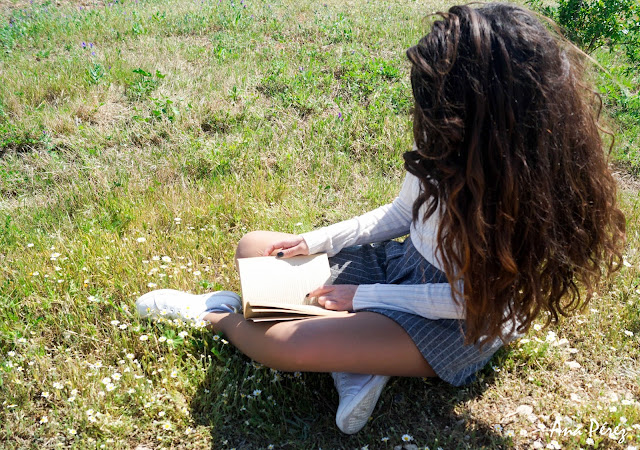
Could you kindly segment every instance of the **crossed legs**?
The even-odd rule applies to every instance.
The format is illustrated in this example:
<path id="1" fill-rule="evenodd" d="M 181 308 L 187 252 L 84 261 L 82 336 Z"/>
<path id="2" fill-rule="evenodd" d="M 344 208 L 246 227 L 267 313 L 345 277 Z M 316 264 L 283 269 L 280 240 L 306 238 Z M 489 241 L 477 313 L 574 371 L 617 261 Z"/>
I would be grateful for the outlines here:
<path id="1" fill-rule="evenodd" d="M 394 321 L 382 315 L 370 312 L 358 312 L 345 317 L 325 317 L 274 323 L 256 323 L 244 320 L 241 314 L 213 312 L 204 317 L 214 331 L 223 333 L 238 349 L 251 358 L 269 367 L 285 371 L 330 372 L 344 372 L 399 376 L 432 377 L 436 375 L 403 328 Z M 272 242 L 290 236 L 284 233 L 257 231 L 245 235 L 239 243 L 236 254 L 237 258 L 259 256 Z"/>

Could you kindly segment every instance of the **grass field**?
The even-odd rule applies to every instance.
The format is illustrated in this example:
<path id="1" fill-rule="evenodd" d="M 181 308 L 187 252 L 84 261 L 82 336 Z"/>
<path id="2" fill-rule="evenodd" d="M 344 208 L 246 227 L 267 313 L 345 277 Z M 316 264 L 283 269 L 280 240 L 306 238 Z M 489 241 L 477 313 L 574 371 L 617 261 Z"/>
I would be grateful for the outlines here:
<path id="1" fill-rule="evenodd" d="M 556 327 L 534 329 L 522 340 L 499 352 L 473 385 L 457 389 L 435 380 L 394 379 L 385 390 L 368 426 L 355 436 L 343 436 L 333 424 L 337 400 L 329 375 L 280 373 L 250 362 L 220 337 L 197 328 L 140 321 L 132 312 L 136 297 L 150 289 L 168 287 L 200 293 L 215 289 L 240 289 L 233 265 L 234 245 L 245 232 L 260 228 L 299 233 L 347 218 L 392 200 L 403 177 L 401 154 L 411 146 L 410 88 L 404 51 L 427 30 L 426 13 L 450 6 L 448 2 L 379 1 L 143 0 L 109 3 L 0 0 L 0 448 L 363 448 L 564 448 L 640 448 L 640 208 L 638 139 L 611 109 L 606 124 L 620 133 L 612 156 L 621 181 L 620 200 L 629 222 L 624 265 L 581 315 L 565 319 Z"/>

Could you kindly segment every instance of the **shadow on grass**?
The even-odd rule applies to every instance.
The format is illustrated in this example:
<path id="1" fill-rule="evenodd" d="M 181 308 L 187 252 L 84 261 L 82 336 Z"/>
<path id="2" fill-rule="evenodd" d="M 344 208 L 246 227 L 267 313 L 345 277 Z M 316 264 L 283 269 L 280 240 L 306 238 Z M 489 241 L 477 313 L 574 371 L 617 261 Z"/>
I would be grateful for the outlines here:
<path id="1" fill-rule="evenodd" d="M 468 386 L 457 388 L 437 379 L 393 378 L 385 389 L 367 426 L 356 435 L 348 436 L 339 431 L 334 422 L 338 399 L 330 374 L 307 373 L 297 374 L 277 372 L 253 363 L 228 344 L 221 341 L 205 343 L 215 356 L 208 368 L 205 380 L 199 387 L 191 402 L 192 416 L 196 423 L 210 428 L 213 448 L 261 449 L 268 448 L 304 449 L 308 448 L 343 449 L 361 448 L 365 446 L 369 449 L 390 448 L 403 444 L 402 435 L 409 434 L 417 448 L 495 448 L 507 448 L 511 443 L 488 424 L 473 418 L 464 405 L 480 396 L 495 380 L 492 369 L 486 369 L 479 374 L 479 380 Z M 493 359 L 502 359 L 508 350 L 501 350 Z"/>

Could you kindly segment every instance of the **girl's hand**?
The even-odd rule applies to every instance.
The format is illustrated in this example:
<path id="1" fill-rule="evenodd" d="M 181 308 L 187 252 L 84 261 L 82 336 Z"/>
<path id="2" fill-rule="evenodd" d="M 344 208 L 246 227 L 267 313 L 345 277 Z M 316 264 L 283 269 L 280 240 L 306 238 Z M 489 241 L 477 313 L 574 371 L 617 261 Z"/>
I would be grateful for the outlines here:
<path id="1" fill-rule="evenodd" d="M 326 285 L 314 290 L 309 293 L 309 297 L 317 297 L 318 303 L 326 309 L 340 311 L 353 311 L 353 298 L 358 287 L 357 285 Z"/>
<path id="2" fill-rule="evenodd" d="M 301 236 L 294 236 L 294 237 L 273 243 L 263 251 L 263 255 L 267 256 L 271 255 L 286 258 L 299 255 L 309 255 L 309 249 L 307 244 Z"/>

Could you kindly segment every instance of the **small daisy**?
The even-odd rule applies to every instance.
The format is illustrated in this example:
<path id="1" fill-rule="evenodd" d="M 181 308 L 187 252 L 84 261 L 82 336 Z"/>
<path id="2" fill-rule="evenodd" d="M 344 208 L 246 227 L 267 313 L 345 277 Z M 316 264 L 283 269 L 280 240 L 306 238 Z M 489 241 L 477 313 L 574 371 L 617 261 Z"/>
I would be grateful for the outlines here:
<path id="1" fill-rule="evenodd" d="M 74 429 L 71 428 L 67 429 L 68 434 L 72 435 L 73 436 L 77 435 L 77 431 Z"/>
<path id="2" fill-rule="evenodd" d="M 178 336 L 183 339 L 188 336 L 188 332 L 184 331 L 180 331 L 182 332 L 178 333 Z"/>
<path id="3" fill-rule="evenodd" d="M 116 326 L 120 324 L 121 323 L 117 320 L 113 320 L 109 323 L 111 323 L 111 325 Z"/>
<path id="4" fill-rule="evenodd" d="M 144 237 L 140 237 L 135 240 L 139 243 L 141 243 L 146 242 L 146 238 Z"/>
<path id="5" fill-rule="evenodd" d="M 50 393 L 46 391 L 42 391 L 44 392 L 41 392 L 41 397 L 46 398 L 48 398 L 50 395 Z"/>
<path id="6" fill-rule="evenodd" d="M 257 396 L 261 394 L 262 391 L 259 389 L 257 389 L 253 391 L 253 395 L 257 397 Z"/>
<path id="7" fill-rule="evenodd" d="M 45 414 L 45 416 L 42 416 L 42 417 L 39 422 L 41 423 L 39 424 L 43 424 L 48 423 L 48 418 Z"/>
<path id="8" fill-rule="evenodd" d="M 386 443 L 386 442 L 390 440 L 390 438 L 388 437 L 385 437 L 381 438 L 381 441 Z"/>
<path id="9" fill-rule="evenodd" d="M 146 341 L 150 338 L 146 335 L 144 334 L 139 337 L 139 340 L 144 341 Z"/>
<path id="10" fill-rule="evenodd" d="M 413 438 L 412 436 L 408 434 L 404 434 L 401 438 L 403 442 L 409 442 L 413 440 Z"/>
<path id="11" fill-rule="evenodd" d="M 169 263 L 173 260 L 168 256 L 162 256 L 161 260 L 164 262 Z"/>
<path id="12" fill-rule="evenodd" d="M 55 382 L 52 384 L 53 388 L 58 389 L 58 390 L 63 388 L 63 384 L 59 382 Z"/>
<path id="13" fill-rule="evenodd" d="M 105 389 L 109 392 L 113 391 L 115 389 L 115 385 L 112 383 L 110 383 L 105 386 Z"/>
<path id="14" fill-rule="evenodd" d="M 150 283 L 147 283 L 147 287 L 152 288 L 153 288 L 157 287 L 157 284 L 152 282 L 148 282 Z"/>

